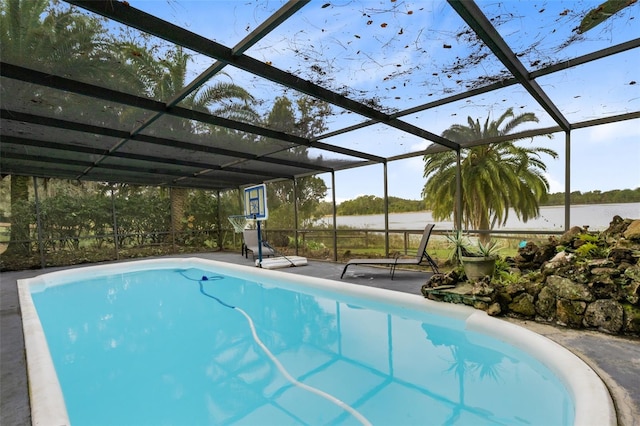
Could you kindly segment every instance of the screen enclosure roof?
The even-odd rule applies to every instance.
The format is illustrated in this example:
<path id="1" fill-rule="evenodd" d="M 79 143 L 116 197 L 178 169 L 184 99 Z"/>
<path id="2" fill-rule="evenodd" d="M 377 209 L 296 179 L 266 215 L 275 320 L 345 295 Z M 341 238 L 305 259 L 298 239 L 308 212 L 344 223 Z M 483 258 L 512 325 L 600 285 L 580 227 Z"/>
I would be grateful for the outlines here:
<path id="1" fill-rule="evenodd" d="M 1 65 L 1 141 L 0 164 L 1 174 L 221 190 L 387 162 L 474 145 L 512 140 L 513 135 L 459 143 L 440 136 L 452 124 L 498 116 L 511 107 L 516 113 L 533 111 L 540 120 L 519 130 L 519 136 L 533 137 L 640 118 L 640 50 L 640 3 L 633 1 L 414 1 L 164 1 L 70 0 L 48 6 L 59 15 L 71 10 L 101 24 L 103 31 L 92 45 L 98 51 L 82 52 L 65 38 L 54 40 L 43 59 L 25 53 L 18 32 L 3 31 Z M 131 65 L 143 55 L 136 47 L 142 45 L 174 64 L 184 59 L 183 74 L 166 89 L 148 75 L 133 74 Z M 282 127 L 269 118 L 278 99 L 285 97 L 294 105 L 301 98 L 312 111 L 322 111 L 324 125 L 319 128 Z M 237 100 L 227 98 L 202 106 L 198 98 L 222 85 L 243 87 L 252 97 L 249 114 Z M 15 20 L 16 27 L 47 25 L 42 15 L 37 23 Z M 603 69 L 617 69 L 617 79 L 602 79 Z M 105 47 L 108 42 L 121 44 L 117 54 Z"/>

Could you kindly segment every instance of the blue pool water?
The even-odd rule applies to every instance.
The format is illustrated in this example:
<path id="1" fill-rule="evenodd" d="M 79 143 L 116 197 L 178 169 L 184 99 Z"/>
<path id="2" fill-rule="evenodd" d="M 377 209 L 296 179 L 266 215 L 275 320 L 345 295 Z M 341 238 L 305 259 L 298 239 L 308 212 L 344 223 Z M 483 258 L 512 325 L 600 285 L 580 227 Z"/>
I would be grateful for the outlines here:
<path id="1" fill-rule="evenodd" d="M 378 302 L 304 288 L 300 292 L 268 283 L 262 283 L 201 269 L 190 268 L 131 272 L 49 287 L 32 293 L 66 402 L 69 418 L 72 425 L 195 425 L 228 424 L 263 425 L 312 424 L 437 425 L 573 425 L 574 405 L 564 385 L 541 363 L 520 350 L 485 335 L 465 330 L 461 320 L 408 310 Z"/>

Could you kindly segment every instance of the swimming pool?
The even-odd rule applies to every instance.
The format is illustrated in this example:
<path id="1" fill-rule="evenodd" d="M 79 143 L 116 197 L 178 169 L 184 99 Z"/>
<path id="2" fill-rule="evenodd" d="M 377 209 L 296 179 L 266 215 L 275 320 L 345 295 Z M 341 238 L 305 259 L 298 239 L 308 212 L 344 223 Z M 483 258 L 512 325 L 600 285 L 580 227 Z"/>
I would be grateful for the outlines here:
<path id="1" fill-rule="evenodd" d="M 91 267 L 51 273 L 19 282 L 34 424 L 136 424 L 461 424 L 615 424 L 615 412 L 606 388 L 592 370 L 572 354 L 542 337 L 463 306 L 434 303 L 419 296 L 197 259 L 161 259 Z"/>

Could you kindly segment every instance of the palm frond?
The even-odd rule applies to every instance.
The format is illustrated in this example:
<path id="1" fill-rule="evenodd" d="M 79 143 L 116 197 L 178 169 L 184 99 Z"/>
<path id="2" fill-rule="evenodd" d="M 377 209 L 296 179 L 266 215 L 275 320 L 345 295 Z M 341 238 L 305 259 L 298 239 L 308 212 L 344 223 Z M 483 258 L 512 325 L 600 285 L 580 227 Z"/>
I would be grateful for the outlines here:
<path id="1" fill-rule="evenodd" d="M 456 154 L 452 151 L 446 153 L 425 155 L 424 177 L 427 179 L 423 189 L 422 195 L 431 209 L 436 220 L 459 214 L 465 226 L 483 230 L 506 224 L 511 208 L 521 220 L 526 221 L 539 215 L 539 202 L 548 193 L 549 183 L 545 177 L 546 165 L 541 157 L 545 155 L 555 159 L 558 155 L 554 150 L 544 147 L 523 147 L 513 143 L 527 138 L 515 135 L 513 140 L 491 145 L 481 145 L 461 150 L 462 199 L 463 203 L 461 211 L 457 213 L 455 204 L 456 184 Z M 493 122 L 488 116 L 482 125 L 471 117 L 467 117 L 467 125 L 455 124 L 442 132 L 442 136 L 460 143 L 511 134 L 519 125 L 539 121 L 533 112 L 514 115 L 513 108 L 509 108 Z"/>

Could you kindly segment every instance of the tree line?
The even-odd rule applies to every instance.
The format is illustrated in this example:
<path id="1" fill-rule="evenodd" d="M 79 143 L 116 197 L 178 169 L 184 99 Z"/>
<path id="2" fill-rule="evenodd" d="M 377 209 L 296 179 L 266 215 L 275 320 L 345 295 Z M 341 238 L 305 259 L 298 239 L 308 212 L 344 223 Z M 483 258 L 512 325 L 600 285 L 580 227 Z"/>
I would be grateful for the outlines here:
<path id="1" fill-rule="evenodd" d="M 628 189 L 605 191 L 596 190 L 583 193 L 579 191 L 570 192 L 570 202 L 572 205 L 579 204 L 602 204 L 629 203 L 640 202 L 640 187 L 635 189 Z M 544 206 L 564 205 L 565 192 L 551 193 L 547 198 L 540 203 Z"/>
<path id="2" fill-rule="evenodd" d="M 629 189 L 605 191 L 596 190 L 587 192 L 574 191 L 570 195 L 571 204 L 602 204 L 629 203 L 640 202 L 640 187 L 635 189 Z M 380 214 L 384 214 L 384 199 L 373 195 L 364 195 L 351 200 L 345 201 L 337 205 L 337 214 L 342 216 L 355 215 Z M 389 197 L 389 212 L 393 213 L 416 212 L 428 210 L 425 200 L 412 200 L 395 197 Z M 564 205 L 564 192 L 548 194 L 546 198 L 540 202 L 540 206 L 551 206 Z M 331 203 L 322 203 L 329 205 Z"/>
<path id="3" fill-rule="evenodd" d="M 336 211 L 338 215 L 355 215 L 378 214 L 384 213 L 384 199 L 373 195 L 365 195 L 352 200 L 345 201 L 337 205 Z M 389 197 L 389 213 L 399 213 L 421 211 L 426 210 L 426 204 L 424 200 L 410 200 L 397 197 Z"/>
<path id="4" fill-rule="evenodd" d="M 168 100 L 182 93 L 187 84 L 189 64 L 193 62 L 192 54 L 179 46 L 159 45 L 150 37 L 127 31 L 112 33 L 108 31 L 105 20 L 82 13 L 75 7 L 48 0 L 0 0 L 0 22 L 1 60 L 56 75 L 67 75 L 71 72 L 92 83 L 119 90 L 125 86 L 131 94 L 158 100 Z M 300 94 L 276 96 L 270 110 L 262 111 L 262 100 L 256 98 L 246 89 L 230 82 L 223 72 L 194 91 L 181 100 L 181 106 L 220 117 L 249 123 L 306 138 L 311 138 L 326 131 L 325 119 L 331 110 L 328 104 Z M 144 120 L 144 115 L 134 107 L 113 106 L 114 114 L 86 114 L 87 105 L 74 96 L 44 87 L 27 86 L 16 89 L 9 81 L 0 88 L 2 95 L 7 102 L 11 99 L 47 99 L 42 103 L 52 116 L 77 116 L 101 127 L 126 128 Z M 254 153 L 274 151 L 274 145 L 281 149 L 281 144 L 269 138 L 166 115 L 161 125 L 147 129 L 151 136 L 175 135 L 195 143 Z M 273 182 L 268 188 L 270 219 L 276 226 L 294 228 L 293 204 L 297 202 L 299 222 L 306 223 L 328 190 L 322 178 L 310 176 L 296 180 L 296 196 L 292 181 Z M 10 176 L 10 207 L 0 206 L 0 214 L 11 221 L 9 253 L 28 254 L 27 245 L 14 243 L 31 234 L 36 214 L 18 215 L 27 206 L 33 207 L 31 176 Z M 179 233 L 187 230 L 189 214 L 187 204 L 193 192 L 185 188 L 174 187 L 169 193 L 171 230 Z M 283 157 L 295 161 L 309 161 L 308 147 L 298 146 L 281 153 Z M 15 90 L 28 92 L 15 97 Z M 238 206 L 235 215 L 243 211 Z M 72 232 L 80 232 L 77 226 Z"/>

